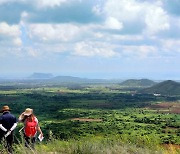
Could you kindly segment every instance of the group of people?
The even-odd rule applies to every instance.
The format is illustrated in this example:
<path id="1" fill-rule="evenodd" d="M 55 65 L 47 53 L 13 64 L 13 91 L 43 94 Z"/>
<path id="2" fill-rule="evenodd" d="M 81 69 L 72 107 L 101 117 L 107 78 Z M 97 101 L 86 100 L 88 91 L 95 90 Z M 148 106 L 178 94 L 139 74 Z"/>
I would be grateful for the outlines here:
<path id="1" fill-rule="evenodd" d="M 7 149 L 8 153 L 12 153 L 13 135 L 13 133 L 15 129 L 17 126 L 18 122 L 22 122 L 24 125 L 24 127 L 22 129 L 26 147 L 34 148 L 34 144 L 36 140 L 37 132 L 39 132 L 40 133 L 39 138 L 43 138 L 43 134 L 40 127 L 38 123 L 38 119 L 36 117 L 33 113 L 33 109 L 29 108 L 28 108 L 20 115 L 18 119 L 10 112 L 12 110 L 8 107 L 10 106 L 3 106 L 0 112 L 3 114 L 0 117 L 0 140 L 3 145 L 4 143 L 5 148 Z"/>

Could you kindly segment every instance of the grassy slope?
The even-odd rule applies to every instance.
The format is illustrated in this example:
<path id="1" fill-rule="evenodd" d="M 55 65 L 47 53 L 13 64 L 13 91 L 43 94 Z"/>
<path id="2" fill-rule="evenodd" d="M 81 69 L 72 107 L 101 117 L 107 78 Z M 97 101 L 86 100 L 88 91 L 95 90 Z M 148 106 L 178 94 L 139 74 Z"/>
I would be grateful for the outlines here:
<path id="1" fill-rule="evenodd" d="M 106 139 L 99 137 L 95 137 L 97 138 L 87 138 L 79 140 L 59 141 L 61 140 L 52 140 L 46 143 L 38 144 L 36 146 L 36 150 L 30 150 L 26 149 L 22 146 L 16 146 L 16 153 L 22 154 L 27 153 L 46 154 L 46 153 L 63 154 L 136 154 L 134 153 L 141 154 L 155 154 L 153 153 L 160 154 L 178 154 L 179 151 L 176 151 L 175 148 L 171 147 L 168 149 L 164 149 L 155 145 L 151 144 L 147 145 L 141 145 L 141 146 L 133 144 L 127 142 L 125 143 L 122 141 L 118 139 L 110 139 L 106 138 Z"/>

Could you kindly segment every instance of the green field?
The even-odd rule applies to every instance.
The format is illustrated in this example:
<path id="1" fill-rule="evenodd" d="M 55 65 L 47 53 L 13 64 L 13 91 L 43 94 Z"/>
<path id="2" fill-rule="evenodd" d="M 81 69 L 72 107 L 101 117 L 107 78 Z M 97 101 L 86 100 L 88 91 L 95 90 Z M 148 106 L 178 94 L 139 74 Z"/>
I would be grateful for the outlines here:
<path id="1" fill-rule="evenodd" d="M 87 138 L 116 139 L 124 143 L 129 143 L 139 147 L 143 147 L 150 148 L 167 144 L 171 144 L 176 146 L 180 145 L 180 114 L 177 112 L 180 108 L 180 96 L 163 96 L 157 97 L 151 94 L 139 94 L 127 89 L 122 89 L 117 85 L 81 85 L 78 87 L 52 86 L 34 87 L 20 87 L 16 86 L 12 89 L 0 89 L 0 106 L 9 105 L 12 109 L 12 113 L 18 117 L 27 107 L 33 108 L 35 114 L 38 118 L 45 136 L 44 143 L 51 139 L 56 140 L 71 141 L 73 140 L 78 141 Z M 15 133 L 16 142 L 20 140 L 20 135 L 18 130 L 23 126 L 19 124 Z M 159 106 L 157 105 L 162 104 L 166 101 L 166 105 Z"/>

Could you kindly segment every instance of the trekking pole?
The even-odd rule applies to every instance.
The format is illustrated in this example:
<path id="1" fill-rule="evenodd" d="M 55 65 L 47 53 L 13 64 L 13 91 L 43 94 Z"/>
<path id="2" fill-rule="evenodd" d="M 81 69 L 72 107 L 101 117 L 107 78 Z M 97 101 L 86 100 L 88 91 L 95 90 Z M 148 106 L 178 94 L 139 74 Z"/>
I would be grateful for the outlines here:
<path id="1" fill-rule="evenodd" d="M 24 128 L 23 126 L 19 131 L 19 134 Z"/>

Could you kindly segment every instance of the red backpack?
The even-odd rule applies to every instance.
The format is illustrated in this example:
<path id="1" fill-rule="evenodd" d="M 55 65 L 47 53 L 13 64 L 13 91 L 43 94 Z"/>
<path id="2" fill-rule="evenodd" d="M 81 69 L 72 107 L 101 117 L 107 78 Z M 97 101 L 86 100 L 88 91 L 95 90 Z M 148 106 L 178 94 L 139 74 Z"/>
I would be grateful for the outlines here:
<path id="1" fill-rule="evenodd" d="M 25 127 L 24 131 L 26 136 L 29 137 L 34 137 L 37 131 L 37 121 L 35 120 L 35 116 L 34 118 L 33 116 L 32 121 L 28 119 L 27 119 L 25 123 Z"/>

